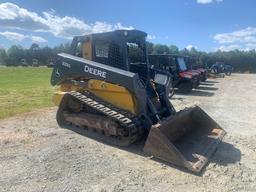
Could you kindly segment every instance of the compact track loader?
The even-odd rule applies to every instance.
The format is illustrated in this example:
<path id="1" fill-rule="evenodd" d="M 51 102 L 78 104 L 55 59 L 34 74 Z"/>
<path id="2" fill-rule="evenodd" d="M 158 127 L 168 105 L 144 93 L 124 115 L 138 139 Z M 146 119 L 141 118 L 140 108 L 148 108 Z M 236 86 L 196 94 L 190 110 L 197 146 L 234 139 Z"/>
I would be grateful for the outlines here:
<path id="1" fill-rule="evenodd" d="M 209 158 L 213 153 L 225 134 L 225 131 L 199 107 L 188 108 L 182 111 L 176 112 L 168 98 L 171 87 L 171 77 L 168 72 L 160 71 L 152 71 L 149 66 L 145 39 L 147 34 L 141 31 L 135 30 L 118 30 L 118 31 L 94 34 L 74 37 L 69 54 L 60 53 L 53 69 L 51 80 L 51 85 L 59 85 L 59 90 L 55 93 L 53 98 L 56 104 L 59 105 L 57 113 L 57 121 L 60 126 L 81 132 L 90 137 L 120 146 L 127 146 L 142 138 L 142 136 L 147 137 L 144 147 L 144 151 L 148 154 L 160 159 L 188 169 L 195 172 L 199 172 L 207 162 Z"/>

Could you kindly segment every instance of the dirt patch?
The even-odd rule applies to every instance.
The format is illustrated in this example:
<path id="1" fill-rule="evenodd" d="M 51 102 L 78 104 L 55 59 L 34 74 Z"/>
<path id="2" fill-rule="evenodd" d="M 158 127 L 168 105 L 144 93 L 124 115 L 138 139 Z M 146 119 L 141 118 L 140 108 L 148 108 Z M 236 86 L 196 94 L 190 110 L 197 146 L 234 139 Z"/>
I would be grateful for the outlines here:
<path id="1" fill-rule="evenodd" d="M 127 149 L 121 149 L 106 145 L 57 126 L 55 119 L 56 108 L 48 108 L 1 120 L 0 125 L 0 191 L 96 191 L 222 191 L 256 191 L 256 142 L 255 138 L 256 132 L 255 110 L 256 106 L 256 76 L 249 74 L 235 74 L 230 77 L 219 79 L 210 80 L 202 84 L 198 89 L 194 90 L 188 95 L 175 95 L 172 101 L 178 109 L 196 104 L 201 106 L 211 116 L 227 131 L 226 137 L 201 175 L 194 175 L 176 167 L 155 161 L 144 155 L 137 149 L 138 143 Z"/>

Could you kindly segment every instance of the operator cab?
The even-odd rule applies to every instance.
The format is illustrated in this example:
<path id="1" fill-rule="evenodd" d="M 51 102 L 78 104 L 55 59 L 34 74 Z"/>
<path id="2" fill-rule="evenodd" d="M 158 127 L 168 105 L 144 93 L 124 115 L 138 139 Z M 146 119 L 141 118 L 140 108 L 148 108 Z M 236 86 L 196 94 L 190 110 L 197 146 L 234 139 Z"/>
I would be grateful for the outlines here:
<path id="1" fill-rule="evenodd" d="M 71 52 L 70 54 L 104 64 L 110 66 L 133 72 L 138 73 L 141 78 L 146 79 L 148 78 L 148 72 L 149 74 L 148 66 L 146 46 L 146 38 L 147 34 L 144 32 L 136 30 L 115 30 L 117 31 L 110 32 L 100 33 L 82 36 L 78 36 L 74 37 L 71 47 Z"/>

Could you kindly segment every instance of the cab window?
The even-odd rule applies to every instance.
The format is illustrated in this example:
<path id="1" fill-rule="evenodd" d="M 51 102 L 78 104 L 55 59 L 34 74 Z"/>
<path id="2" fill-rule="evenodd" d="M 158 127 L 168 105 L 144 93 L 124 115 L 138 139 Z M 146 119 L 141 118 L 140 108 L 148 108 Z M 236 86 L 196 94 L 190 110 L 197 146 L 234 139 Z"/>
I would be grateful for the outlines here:
<path id="1" fill-rule="evenodd" d="M 95 51 L 96 57 L 107 58 L 109 57 L 109 43 L 107 43 L 102 41 L 98 41 L 95 45 Z"/>

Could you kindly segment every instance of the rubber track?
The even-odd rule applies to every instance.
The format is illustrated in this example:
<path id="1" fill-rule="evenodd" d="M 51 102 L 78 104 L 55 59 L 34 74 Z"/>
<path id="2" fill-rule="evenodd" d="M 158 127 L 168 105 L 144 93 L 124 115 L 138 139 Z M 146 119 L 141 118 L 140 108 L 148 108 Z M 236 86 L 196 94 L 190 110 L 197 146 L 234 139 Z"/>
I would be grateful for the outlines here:
<path id="1" fill-rule="evenodd" d="M 120 126 L 120 128 L 122 128 L 129 133 L 129 135 L 127 139 L 131 137 L 133 141 L 135 137 L 137 141 L 137 139 L 138 139 L 144 134 L 145 130 L 140 121 L 138 117 L 131 113 L 125 110 L 119 108 L 103 100 L 91 93 L 87 91 L 82 92 L 84 93 L 77 92 L 71 91 L 73 92 L 67 92 L 64 96 L 64 98 L 66 94 L 78 100 L 82 103 L 90 108 L 93 108 L 97 113 L 102 114 L 109 117 L 110 118 L 114 121 L 118 122 Z"/>

